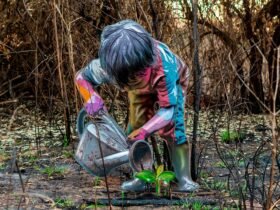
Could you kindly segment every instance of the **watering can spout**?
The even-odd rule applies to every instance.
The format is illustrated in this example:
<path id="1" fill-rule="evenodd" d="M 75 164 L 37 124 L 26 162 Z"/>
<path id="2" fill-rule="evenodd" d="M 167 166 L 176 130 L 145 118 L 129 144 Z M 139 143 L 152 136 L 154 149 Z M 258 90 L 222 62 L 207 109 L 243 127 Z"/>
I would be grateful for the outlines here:
<path id="1" fill-rule="evenodd" d="M 115 168 L 115 167 L 129 162 L 129 156 L 128 158 L 129 150 L 117 153 L 110 155 L 107 156 L 102 159 L 102 158 L 97 159 L 94 161 L 97 167 L 102 168 L 103 168 L 103 163 L 105 167 L 106 166 L 107 169 L 111 169 Z"/>

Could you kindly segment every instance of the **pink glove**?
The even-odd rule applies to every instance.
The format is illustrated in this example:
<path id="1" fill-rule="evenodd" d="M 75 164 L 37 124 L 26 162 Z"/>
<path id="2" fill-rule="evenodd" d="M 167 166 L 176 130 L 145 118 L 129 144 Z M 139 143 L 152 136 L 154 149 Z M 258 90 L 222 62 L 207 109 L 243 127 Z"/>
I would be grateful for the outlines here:
<path id="1" fill-rule="evenodd" d="M 104 107 L 104 103 L 101 97 L 95 93 L 96 94 L 93 94 L 89 100 L 84 104 L 84 107 L 86 111 L 88 114 L 93 116 L 99 112 L 101 110 L 106 110 L 105 105 Z"/>
<path id="2" fill-rule="evenodd" d="M 128 141 L 133 143 L 135 141 L 139 140 L 143 140 L 149 136 L 149 134 L 145 129 L 141 128 L 138 129 L 133 131 L 128 137 Z"/>

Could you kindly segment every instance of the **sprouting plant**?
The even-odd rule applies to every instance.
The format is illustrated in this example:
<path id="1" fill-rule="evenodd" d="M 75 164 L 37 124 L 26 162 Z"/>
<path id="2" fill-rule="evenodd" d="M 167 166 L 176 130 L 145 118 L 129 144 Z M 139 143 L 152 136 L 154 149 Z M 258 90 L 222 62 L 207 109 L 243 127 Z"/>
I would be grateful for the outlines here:
<path id="1" fill-rule="evenodd" d="M 175 179 L 175 175 L 174 172 L 170 171 L 164 171 L 163 165 L 159 165 L 161 166 L 157 167 L 156 172 L 154 172 L 150 170 L 144 170 L 135 174 L 135 177 L 147 183 L 151 184 L 155 184 L 157 196 L 158 195 L 160 194 L 160 188 L 162 184 L 169 186 L 170 182 L 174 180 Z"/>

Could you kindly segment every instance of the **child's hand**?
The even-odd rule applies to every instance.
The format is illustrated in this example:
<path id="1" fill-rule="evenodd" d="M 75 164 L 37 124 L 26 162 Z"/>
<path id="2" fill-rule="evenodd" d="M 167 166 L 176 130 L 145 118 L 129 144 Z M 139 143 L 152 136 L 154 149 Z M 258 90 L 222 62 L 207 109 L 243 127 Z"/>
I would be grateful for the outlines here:
<path id="1" fill-rule="evenodd" d="M 128 140 L 129 142 L 133 142 L 139 140 L 144 140 L 146 137 L 147 139 L 148 133 L 145 129 L 141 128 L 140 128 L 136 130 L 135 130 L 128 136 Z"/>

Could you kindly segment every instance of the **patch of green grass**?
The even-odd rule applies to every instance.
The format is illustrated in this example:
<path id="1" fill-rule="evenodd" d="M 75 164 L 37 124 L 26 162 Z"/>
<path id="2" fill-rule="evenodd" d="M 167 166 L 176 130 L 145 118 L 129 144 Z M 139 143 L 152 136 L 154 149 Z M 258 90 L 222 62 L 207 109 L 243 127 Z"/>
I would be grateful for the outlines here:
<path id="1" fill-rule="evenodd" d="M 61 175 L 62 176 L 67 172 L 67 168 L 66 167 L 58 166 L 48 166 L 44 168 L 40 168 L 37 166 L 34 168 L 41 173 L 44 174 L 46 174 L 48 177 L 49 178 L 52 176 L 57 175 L 57 176 Z"/>
<path id="2" fill-rule="evenodd" d="M 222 142 L 227 143 L 242 141 L 244 140 L 245 136 L 246 135 L 242 132 L 240 132 L 232 130 L 223 130 L 220 134 L 221 140 Z"/>
<path id="3" fill-rule="evenodd" d="M 217 190 L 221 190 L 222 191 L 226 189 L 227 187 L 227 183 L 223 181 L 215 181 L 213 182 L 211 187 L 213 188 L 211 189 Z"/>
<path id="4" fill-rule="evenodd" d="M 71 200 L 69 199 L 57 198 L 56 197 L 55 202 L 56 207 L 61 208 L 69 208 L 74 206 L 74 202 Z"/>
<path id="5" fill-rule="evenodd" d="M 227 183 L 228 182 L 215 180 L 207 181 L 207 179 L 205 183 L 204 181 L 204 185 L 208 188 L 212 190 L 225 191 L 227 188 Z"/>
<path id="6" fill-rule="evenodd" d="M 203 204 L 199 202 L 196 202 L 192 204 L 192 209 L 195 210 L 202 210 L 203 208 Z"/>

